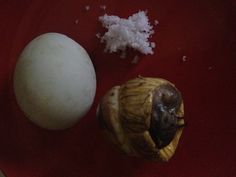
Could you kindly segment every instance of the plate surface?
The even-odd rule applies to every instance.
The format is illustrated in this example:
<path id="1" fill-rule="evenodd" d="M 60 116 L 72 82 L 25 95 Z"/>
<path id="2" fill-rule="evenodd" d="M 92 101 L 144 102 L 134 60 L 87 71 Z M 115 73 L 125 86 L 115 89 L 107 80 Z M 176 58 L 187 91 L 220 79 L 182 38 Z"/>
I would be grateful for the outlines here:
<path id="1" fill-rule="evenodd" d="M 109 177 L 113 176 L 122 177 L 168 177 L 179 176 L 183 177 L 236 176 L 236 143 L 235 139 L 236 131 L 236 121 L 235 117 L 236 105 L 236 67 L 234 46 L 236 37 L 233 29 L 236 17 L 234 12 L 236 5 L 227 0 L 223 1 L 217 0 L 207 1 L 183 0 L 177 1 L 165 0 L 104 0 L 100 1 L 86 0 L 82 1 L 72 0 L 54 0 L 50 1 L 42 0 L 26 0 L 12 1 L 1 1 L 0 12 L 0 42 L 1 49 L 0 57 L 0 167 L 8 177 L 81 177 Z M 98 86 L 95 101 L 91 110 L 77 125 L 70 129 L 63 131 L 48 131 L 39 128 L 28 121 L 18 107 L 15 100 L 12 84 L 12 77 L 17 59 L 24 46 L 35 37 L 46 32 L 57 32 L 65 34 L 77 41 L 87 50 L 95 66 Z M 185 120 L 189 123 L 184 131 L 175 155 L 168 163 L 162 164 L 125 156 L 120 154 L 102 135 L 95 116 L 96 108 L 101 98 L 112 86 L 120 84 L 139 75 L 164 78 L 173 82 L 182 93 L 185 104 Z M 118 54 L 103 54 L 104 45 L 99 42 L 95 35 L 99 32 L 105 32 L 97 18 L 105 13 L 127 17 L 139 10 L 148 10 L 148 15 L 152 23 L 157 19 L 160 24 L 154 27 L 155 33 L 150 41 L 156 42 L 155 54 L 146 56 L 139 55 L 140 59 L 137 64 L 130 63 L 137 52 L 130 52 L 128 59 L 120 59 Z M 85 5 L 90 5 L 90 10 L 86 12 Z M 106 5 L 106 10 L 101 9 L 99 5 Z M 183 56 L 187 57 L 183 63 Z"/>

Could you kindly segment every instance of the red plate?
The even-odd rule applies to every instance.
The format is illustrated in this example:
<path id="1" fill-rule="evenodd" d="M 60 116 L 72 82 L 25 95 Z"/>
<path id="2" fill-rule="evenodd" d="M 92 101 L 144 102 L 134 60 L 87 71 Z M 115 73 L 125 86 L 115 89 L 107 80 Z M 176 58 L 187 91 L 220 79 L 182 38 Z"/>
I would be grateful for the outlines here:
<path id="1" fill-rule="evenodd" d="M 235 117 L 236 105 L 235 95 L 236 85 L 236 67 L 234 46 L 236 37 L 233 28 L 235 24 L 235 11 L 236 5 L 227 0 L 223 1 L 217 0 L 208 1 L 202 0 L 183 0 L 177 1 L 165 0 L 105 0 L 99 1 L 87 0 L 83 1 L 71 0 L 53 0 L 49 1 L 43 0 L 26 0 L 16 1 L 0 1 L 0 42 L 1 49 L 0 57 L 0 167 L 8 177 L 128 177 L 207 177 L 218 176 L 231 177 L 236 176 L 236 143 L 235 139 L 236 133 L 236 121 Z M 70 129 L 63 131 L 49 131 L 39 128 L 28 121 L 20 110 L 16 103 L 12 86 L 12 77 L 18 56 L 26 44 L 35 37 L 46 32 L 57 32 L 65 34 L 77 41 L 86 48 L 92 59 L 96 70 L 98 85 L 95 101 L 91 110 L 77 125 Z M 175 84 L 181 90 L 185 103 L 185 115 L 188 125 L 184 130 L 179 146 L 174 157 L 167 163 L 161 164 L 122 155 L 108 143 L 101 133 L 96 121 L 95 112 L 98 103 L 104 93 L 113 86 L 122 83 L 138 75 L 166 78 Z M 151 40 L 156 42 L 155 55 L 141 56 L 141 60 L 135 65 L 130 62 L 136 53 L 130 53 L 128 59 L 121 59 L 115 54 L 103 54 L 103 46 L 96 37 L 96 33 L 104 31 L 97 18 L 105 13 L 127 17 L 139 10 L 148 10 L 148 15 L 152 23 L 156 19 L 161 23 L 154 28 L 156 32 Z M 99 5 L 107 5 L 105 12 Z M 187 57 L 186 63 L 182 61 L 183 55 Z M 85 10 L 86 5 L 90 5 L 90 11 Z"/>

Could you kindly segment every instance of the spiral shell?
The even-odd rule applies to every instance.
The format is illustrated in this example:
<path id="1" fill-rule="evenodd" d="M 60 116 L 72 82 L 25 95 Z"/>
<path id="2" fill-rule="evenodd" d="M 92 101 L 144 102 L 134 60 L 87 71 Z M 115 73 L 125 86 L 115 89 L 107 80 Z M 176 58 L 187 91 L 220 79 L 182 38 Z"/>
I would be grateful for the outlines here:
<path id="1" fill-rule="evenodd" d="M 152 138 L 149 131 L 151 122 L 152 109 L 153 105 L 153 97 L 155 89 L 164 84 L 169 84 L 173 86 L 173 84 L 166 80 L 158 78 L 150 78 L 138 77 L 138 78 L 131 80 L 127 82 L 123 85 L 113 87 L 102 99 L 98 108 L 98 116 L 99 122 L 103 129 L 106 134 L 115 145 L 123 152 L 129 155 L 142 157 L 153 160 L 168 161 L 174 154 L 180 138 L 183 128 L 178 129 L 172 141 L 165 147 L 160 149 L 156 144 Z M 177 112 L 178 117 L 184 117 L 183 101 L 182 101 L 179 109 Z M 177 125 L 184 125 L 184 120 L 182 119 L 178 119 Z"/>

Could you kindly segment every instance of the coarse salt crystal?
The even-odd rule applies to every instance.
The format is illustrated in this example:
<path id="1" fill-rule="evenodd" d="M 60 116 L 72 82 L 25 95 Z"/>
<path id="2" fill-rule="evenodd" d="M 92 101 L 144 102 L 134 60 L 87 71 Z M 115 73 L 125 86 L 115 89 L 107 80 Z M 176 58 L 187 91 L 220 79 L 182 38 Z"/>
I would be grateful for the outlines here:
<path id="1" fill-rule="evenodd" d="M 106 5 L 100 5 L 100 8 L 104 10 L 106 9 Z"/>
<path id="2" fill-rule="evenodd" d="M 101 38 L 101 34 L 99 33 L 97 33 L 96 36 L 97 38 Z"/>
<path id="3" fill-rule="evenodd" d="M 139 57 L 136 55 L 132 61 L 131 63 L 135 64 L 138 63 Z"/>
<path id="4" fill-rule="evenodd" d="M 85 8 L 88 12 L 90 10 L 90 6 L 88 5 L 86 5 Z"/>
<path id="5" fill-rule="evenodd" d="M 105 51 L 107 51 L 110 53 L 121 51 L 121 52 L 125 52 L 127 48 L 132 48 L 146 55 L 149 54 L 153 54 L 153 50 L 151 50 L 155 47 L 155 43 L 153 43 L 149 42 L 149 39 L 154 32 L 153 28 L 154 27 L 150 25 L 149 20 L 146 14 L 148 12 L 140 11 L 139 12 L 134 14 L 126 19 L 117 16 L 104 14 L 106 15 L 99 17 L 99 21 L 102 23 L 103 27 L 107 28 L 108 30 L 101 38 L 101 42 L 105 42 L 106 44 Z"/>
<path id="6" fill-rule="evenodd" d="M 159 21 L 158 20 L 154 20 L 154 25 L 158 25 L 159 23 Z"/>
<path id="7" fill-rule="evenodd" d="M 79 22 L 79 20 L 77 18 L 75 21 L 75 24 L 78 24 Z"/>
<path id="8" fill-rule="evenodd" d="M 187 56 L 183 56 L 182 59 L 183 62 L 186 62 L 187 60 Z"/>
<path id="9" fill-rule="evenodd" d="M 153 49 L 154 48 L 156 47 L 156 44 L 153 42 L 151 42 L 150 45 Z"/>

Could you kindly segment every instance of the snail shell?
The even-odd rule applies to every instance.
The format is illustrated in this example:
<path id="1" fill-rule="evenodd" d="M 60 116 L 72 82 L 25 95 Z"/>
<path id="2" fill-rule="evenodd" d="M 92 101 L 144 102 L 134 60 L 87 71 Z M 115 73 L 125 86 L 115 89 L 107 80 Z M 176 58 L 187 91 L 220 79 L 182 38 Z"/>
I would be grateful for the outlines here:
<path id="1" fill-rule="evenodd" d="M 175 87 L 173 84 L 166 80 L 158 78 L 149 78 L 139 77 L 125 83 L 124 85 L 114 87 L 104 95 L 100 103 L 97 114 L 99 122 L 104 131 L 111 141 L 123 152 L 129 155 L 142 157 L 153 160 L 168 161 L 174 154 L 178 144 L 183 129 L 184 121 L 182 118 L 184 115 L 183 101 L 179 91 Z M 163 110 L 168 110 L 168 115 L 164 114 Z M 161 101 L 165 102 L 164 107 Z M 170 123 L 169 125 L 165 122 Z"/>

